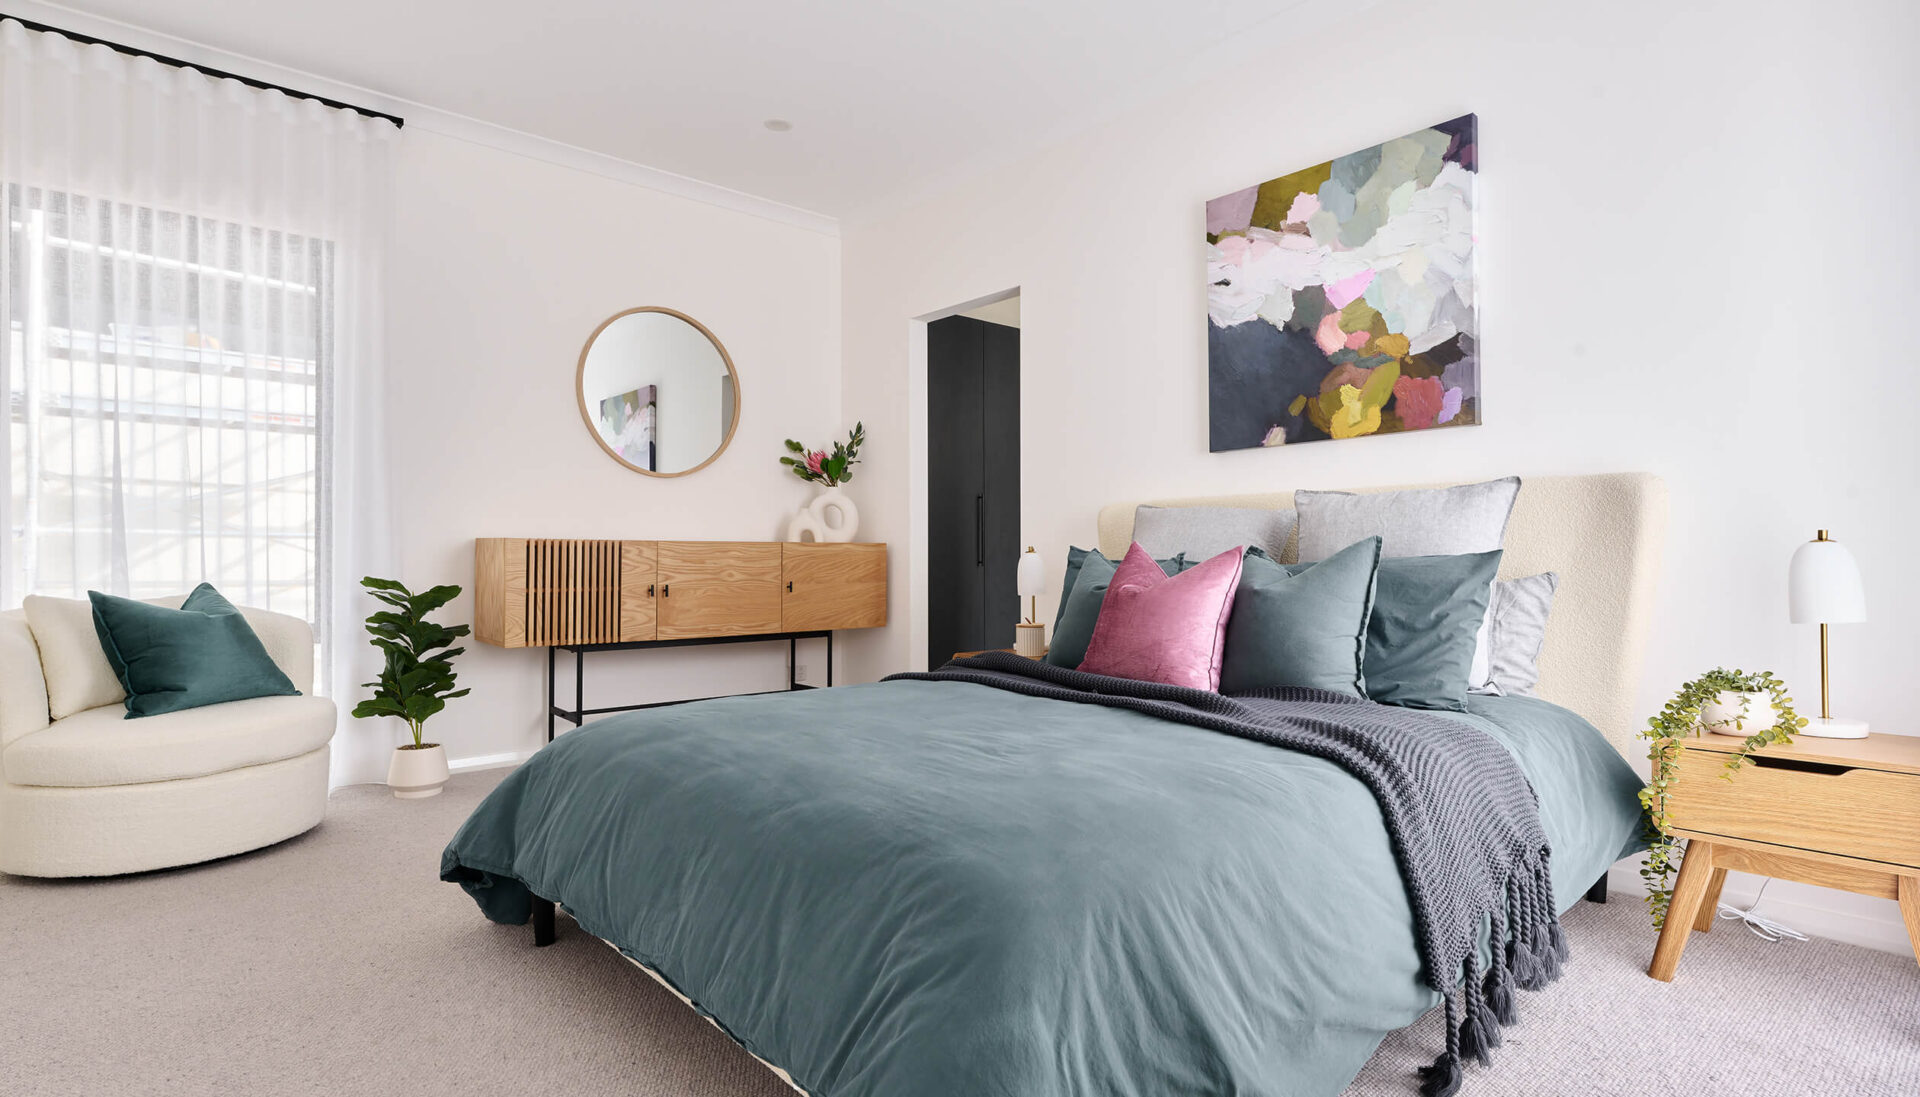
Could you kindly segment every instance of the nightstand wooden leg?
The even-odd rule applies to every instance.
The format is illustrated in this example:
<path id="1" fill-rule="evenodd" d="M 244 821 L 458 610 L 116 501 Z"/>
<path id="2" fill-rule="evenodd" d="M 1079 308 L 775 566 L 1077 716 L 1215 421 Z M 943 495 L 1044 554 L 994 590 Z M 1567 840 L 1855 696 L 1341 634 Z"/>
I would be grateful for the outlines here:
<path id="1" fill-rule="evenodd" d="M 1715 867 L 1700 906 L 1699 912 L 1693 921 L 1692 930 L 1699 932 L 1708 932 L 1716 919 L 1719 900 L 1728 870 L 1725 868 Z"/>
<path id="2" fill-rule="evenodd" d="M 1905 875 L 1898 877 L 1897 888 L 1898 900 L 1909 938 L 1916 955 L 1916 959 L 1920 961 L 1920 877 Z"/>
<path id="3" fill-rule="evenodd" d="M 1714 874 L 1713 844 L 1692 838 L 1688 843 L 1668 908 L 1664 925 L 1648 970 L 1649 976 L 1660 981 L 1672 981 L 1702 900 Z"/>

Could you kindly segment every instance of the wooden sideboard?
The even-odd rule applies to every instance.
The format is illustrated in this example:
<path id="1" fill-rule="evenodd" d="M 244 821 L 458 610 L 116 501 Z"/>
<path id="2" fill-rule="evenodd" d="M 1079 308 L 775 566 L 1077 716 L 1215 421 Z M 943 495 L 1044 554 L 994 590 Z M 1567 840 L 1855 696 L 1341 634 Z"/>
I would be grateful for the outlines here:
<path id="1" fill-rule="evenodd" d="M 827 640 L 826 683 L 832 685 L 832 634 L 835 630 L 881 627 L 887 623 L 887 555 L 885 543 L 726 542 L 480 538 L 475 540 L 474 636 L 482 642 L 506 648 L 547 648 L 549 680 L 549 740 L 557 717 L 579 725 L 586 716 L 655 706 L 648 704 L 589 709 L 584 706 L 584 653 L 744 641 L 787 641 L 789 648 L 788 688 L 809 688 L 796 681 L 797 641 L 816 638 Z M 555 695 L 555 650 L 570 650 L 575 656 L 575 706 L 559 707 Z"/>
<path id="2" fill-rule="evenodd" d="M 475 638 L 502 647 L 543 647 L 752 636 L 885 626 L 887 557 L 885 544 L 573 540 L 482 538 L 475 541 Z"/>

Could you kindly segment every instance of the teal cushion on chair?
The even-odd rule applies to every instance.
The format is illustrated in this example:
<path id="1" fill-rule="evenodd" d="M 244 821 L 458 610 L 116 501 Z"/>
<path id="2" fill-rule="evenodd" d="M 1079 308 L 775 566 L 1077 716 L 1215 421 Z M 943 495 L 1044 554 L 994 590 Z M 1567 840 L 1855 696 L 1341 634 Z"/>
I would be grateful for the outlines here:
<path id="1" fill-rule="evenodd" d="M 1313 564 L 1281 565 L 1257 548 L 1248 549 L 1227 629 L 1219 689 L 1223 694 L 1272 687 L 1307 687 L 1364 697 L 1363 661 L 1382 539 L 1371 536 Z"/>
<path id="2" fill-rule="evenodd" d="M 1502 555 L 1501 549 L 1473 554 L 1421 556 L 1382 559 L 1379 564 L 1364 667 L 1366 695 L 1376 702 L 1414 708 L 1465 711 L 1477 635 L 1486 615 L 1491 589 Z"/>
<path id="3" fill-rule="evenodd" d="M 142 717 L 249 698 L 300 693 L 274 662 L 241 613 L 210 584 L 202 583 L 177 610 L 89 590 L 95 627 L 109 662 L 126 693 L 127 718 Z"/>

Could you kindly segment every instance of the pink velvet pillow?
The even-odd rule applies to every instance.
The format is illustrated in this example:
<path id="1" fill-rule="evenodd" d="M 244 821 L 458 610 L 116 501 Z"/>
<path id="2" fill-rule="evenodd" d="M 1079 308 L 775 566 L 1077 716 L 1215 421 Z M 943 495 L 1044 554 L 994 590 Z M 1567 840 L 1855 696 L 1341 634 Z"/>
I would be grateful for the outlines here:
<path id="1" fill-rule="evenodd" d="M 1218 690 L 1226 629 L 1241 573 L 1243 548 L 1233 548 L 1175 576 L 1168 576 L 1141 545 L 1134 543 L 1115 572 L 1105 597 L 1080 671 L 1206 690 Z"/>

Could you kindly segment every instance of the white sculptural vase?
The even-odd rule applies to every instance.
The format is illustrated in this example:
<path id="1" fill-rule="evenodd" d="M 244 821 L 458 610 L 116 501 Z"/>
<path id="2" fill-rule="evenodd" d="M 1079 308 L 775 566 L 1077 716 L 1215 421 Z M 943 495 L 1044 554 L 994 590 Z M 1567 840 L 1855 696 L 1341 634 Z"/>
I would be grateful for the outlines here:
<path id="1" fill-rule="evenodd" d="M 787 541 L 851 542 L 857 533 L 859 518 L 858 509 L 838 485 L 826 487 L 807 505 L 799 510 L 788 525 Z"/>

